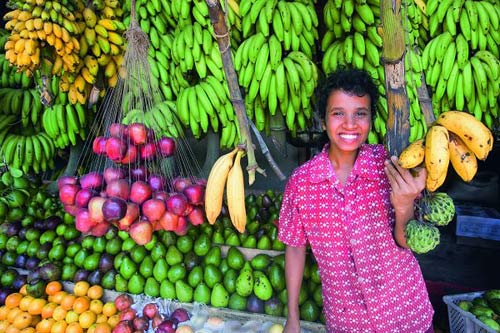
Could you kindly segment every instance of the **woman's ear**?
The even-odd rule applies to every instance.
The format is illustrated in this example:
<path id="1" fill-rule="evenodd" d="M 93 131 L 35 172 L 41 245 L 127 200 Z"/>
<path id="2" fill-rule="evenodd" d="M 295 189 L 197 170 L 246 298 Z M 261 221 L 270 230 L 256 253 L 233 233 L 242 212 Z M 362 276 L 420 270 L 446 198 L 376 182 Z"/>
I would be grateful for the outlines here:
<path id="1" fill-rule="evenodd" d="M 324 119 L 322 120 L 321 121 L 321 126 L 323 131 L 326 131 L 326 124 Z"/>

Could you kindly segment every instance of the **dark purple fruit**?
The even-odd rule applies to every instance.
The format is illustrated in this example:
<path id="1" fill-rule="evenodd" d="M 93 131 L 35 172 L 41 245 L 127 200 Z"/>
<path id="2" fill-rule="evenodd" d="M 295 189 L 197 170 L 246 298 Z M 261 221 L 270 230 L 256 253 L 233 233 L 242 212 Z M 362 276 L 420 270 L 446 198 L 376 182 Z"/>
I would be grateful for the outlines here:
<path id="1" fill-rule="evenodd" d="M 247 299 L 247 311 L 255 313 L 263 313 L 264 311 L 264 301 L 261 300 L 255 296 L 256 295 L 252 293 Z"/>
<path id="2" fill-rule="evenodd" d="M 87 280 L 91 285 L 100 285 L 101 283 L 102 275 L 103 275 L 100 271 L 96 270 L 96 271 L 91 272 L 88 277 Z"/>
<path id="3" fill-rule="evenodd" d="M 36 257 L 28 257 L 25 264 L 25 268 L 30 271 L 31 271 L 35 270 L 38 266 L 39 262 L 40 264 L 40 259 L 39 259 Z"/>
<path id="4" fill-rule="evenodd" d="M 75 273 L 73 280 L 75 282 L 82 281 L 82 280 L 86 281 L 87 280 L 90 273 L 90 272 L 84 269 L 78 269 Z"/>

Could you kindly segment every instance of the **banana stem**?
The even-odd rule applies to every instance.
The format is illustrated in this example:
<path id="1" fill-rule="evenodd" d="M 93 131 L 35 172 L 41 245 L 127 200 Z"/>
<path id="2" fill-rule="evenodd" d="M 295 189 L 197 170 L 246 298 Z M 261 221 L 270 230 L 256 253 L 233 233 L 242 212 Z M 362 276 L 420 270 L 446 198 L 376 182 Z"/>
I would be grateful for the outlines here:
<path id="1" fill-rule="evenodd" d="M 226 23 L 225 16 L 219 1 L 215 0 L 206 0 L 209 10 L 211 22 L 213 26 L 222 58 L 223 62 L 224 72 L 227 80 L 231 98 L 236 114 L 240 131 L 241 141 L 241 145 L 246 151 L 248 164 L 246 169 L 248 173 L 248 179 L 249 185 L 253 184 L 255 180 L 255 171 L 265 175 L 264 170 L 259 167 L 256 161 L 254 147 L 251 138 L 248 121 L 243 101 L 239 87 L 237 77 L 231 55 L 229 32 Z"/>

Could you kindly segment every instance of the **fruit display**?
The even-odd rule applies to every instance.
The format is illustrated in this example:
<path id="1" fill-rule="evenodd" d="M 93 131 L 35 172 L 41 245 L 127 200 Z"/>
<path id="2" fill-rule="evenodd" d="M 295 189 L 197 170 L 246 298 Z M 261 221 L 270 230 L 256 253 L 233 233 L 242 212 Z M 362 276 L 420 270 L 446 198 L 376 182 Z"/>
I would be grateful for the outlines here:
<path id="1" fill-rule="evenodd" d="M 457 306 L 461 309 L 475 316 L 480 321 L 490 328 L 493 331 L 500 331 L 500 290 L 492 289 L 484 292 L 470 300 L 468 299 L 461 300 L 457 298 Z"/>

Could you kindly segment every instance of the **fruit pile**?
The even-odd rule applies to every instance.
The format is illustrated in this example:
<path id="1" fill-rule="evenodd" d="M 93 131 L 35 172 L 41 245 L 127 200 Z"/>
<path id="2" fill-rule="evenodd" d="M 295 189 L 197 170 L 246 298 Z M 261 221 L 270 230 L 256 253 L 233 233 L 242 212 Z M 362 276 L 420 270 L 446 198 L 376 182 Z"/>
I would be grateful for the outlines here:
<path id="1" fill-rule="evenodd" d="M 202 207 L 204 199 L 204 181 L 200 179 L 178 177 L 170 180 L 160 172 L 154 172 L 155 160 L 175 155 L 175 141 L 171 138 L 163 137 L 156 139 L 153 131 L 140 122 L 127 125 L 114 123 L 109 126 L 109 136 L 99 136 L 94 139 L 93 152 L 114 162 L 114 166 L 106 167 L 103 172 L 92 171 L 79 177 L 61 177 L 58 181 L 59 197 L 66 211 L 75 216 L 75 224 L 79 231 L 102 237 L 114 223 L 120 230 L 128 231 L 133 239 L 140 245 L 150 242 L 154 231 L 161 229 L 174 231 L 180 234 L 186 233 L 189 223 L 196 225 L 203 223 L 204 217 Z"/>
<path id="2" fill-rule="evenodd" d="M 458 301 L 457 305 L 463 310 L 468 312 L 472 314 L 479 320 L 494 331 L 500 331 L 500 290 L 496 289 L 485 291 L 482 295 L 481 295 L 471 300 L 464 300 Z"/>

